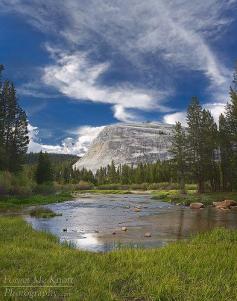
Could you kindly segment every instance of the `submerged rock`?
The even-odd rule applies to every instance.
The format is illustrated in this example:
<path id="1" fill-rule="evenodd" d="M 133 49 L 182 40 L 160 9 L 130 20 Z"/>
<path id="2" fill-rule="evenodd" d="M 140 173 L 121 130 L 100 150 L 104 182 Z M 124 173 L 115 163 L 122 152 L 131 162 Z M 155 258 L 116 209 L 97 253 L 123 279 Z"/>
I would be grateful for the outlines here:
<path id="1" fill-rule="evenodd" d="M 191 203 L 190 206 L 191 209 L 199 209 L 204 208 L 204 204 L 200 202 L 196 202 L 198 203 Z"/>

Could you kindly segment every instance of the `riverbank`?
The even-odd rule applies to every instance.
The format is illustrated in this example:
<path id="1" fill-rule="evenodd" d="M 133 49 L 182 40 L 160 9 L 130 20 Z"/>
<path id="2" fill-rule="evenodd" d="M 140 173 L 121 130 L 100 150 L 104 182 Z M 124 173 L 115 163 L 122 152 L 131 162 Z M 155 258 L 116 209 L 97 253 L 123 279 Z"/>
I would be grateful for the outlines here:
<path id="1" fill-rule="evenodd" d="M 180 194 L 179 190 L 170 189 L 154 190 L 141 190 L 105 189 L 92 189 L 88 190 L 79 190 L 71 192 L 59 192 L 61 193 L 42 195 L 40 194 L 28 196 L 6 196 L 0 197 L 0 212 L 15 210 L 20 210 L 27 206 L 37 206 L 66 201 L 74 198 L 97 194 L 102 195 L 115 195 L 130 194 L 147 195 L 151 195 L 153 200 L 160 200 L 176 204 L 188 206 L 192 203 L 198 202 L 202 202 L 205 206 L 212 205 L 213 202 L 218 202 L 227 199 L 229 199 L 237 201 L 237 192 L 225 192 L 207 193 L 199 194 L 194 190 L 187 190 L 187 194 Z"/>
<path id="2" fill-rule="evenodd" d="M 9 211 L 9 212 L 13 211 L 20 210 L 28 206 L 32 206 L 36 205 L 37 206 L 49 204 L 53 203 L 62 202 L 73 198 L 72 194 L 68 192 L 67 192 L 62 193 L 45 195 L 41 195 L 21 196 L 6 196 L 0 197 L 0 212 L 4 212 Z"/>
<path id="3" fill-rule="evenodd" d="M 152 199 L 157 200 L 161 200 L 163 201 L 181 205 L 188 206 L 192 203 L 199 202 L 203 203 L 205 207 L 213 204 L 213 202 L 218 202 L 222 201 L 226 199 L 237 201 L 237 192 L 215 192 L 199 194 L 194 190 L 187 190 L 187 194 L 182 194 L 177 190 L 162 190 L 158 191 L 154 191 L 150 194 L 152 194 Z"/>
<path id="4" fill-rule="evenodd" d="M 190 241 L 174 243 L 164 248 L 149 250 L 125 249 L 104 254 L 97 254 L 79 251 L 65 245 L 60 245 L 56 237 L 45 233 L 35 231 L 20 218 L 0 218 L 0 231 L 4 234 L 0 236 L 0 253 L 1 259 L 0 264 L 1 274 L 1 296 L 7 295 L 4 300 L 10 300 L 10 294 L 21 294 L 35 295 L 33 300 L 49 300 L 49 297 L 37 298 L 37 294 L 54 294 L 56 299 L 64 299 L 60 295 L 69 294 L 71 300 L 167 300 L 193 300 L 207 300 L 229 301 L 237 299 L 236 281 L 237 277 L 237 266 L 236 262 L 237 252 L 237 231 L 218 229 L 208 233 L 199 235 Z M 28 285 L 41 287 L 11 288 L 11 286 Z M 22 295 L 17 299 L 30 300 L 29 296 L 24 299 Z"/>

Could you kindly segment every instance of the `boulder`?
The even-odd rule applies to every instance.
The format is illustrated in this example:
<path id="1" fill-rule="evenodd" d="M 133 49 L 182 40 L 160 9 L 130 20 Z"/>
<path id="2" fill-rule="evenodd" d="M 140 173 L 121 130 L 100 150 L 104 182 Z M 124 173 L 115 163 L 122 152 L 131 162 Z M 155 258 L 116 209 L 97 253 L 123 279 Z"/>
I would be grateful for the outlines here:
<path id="1" fill-rule="evenodd" d="M 237 206 L 237 202 L 233 200 L 223 200 L 225 201 L 217 202 L 213 202 L 213 205 L 218 209 L 231 209 L 229 208 L 233 207 Z"/>
<path id="2" fill-rule="evenodd" d="M 112 235 L 116 235 L 116 232 L 113 232 Z"/>
<path id="3" fill-rule="evenodd" d="M 191 209 L 199 209 L 204 208 L 204 204 L 202 203 L 197 203 L 199 202 L 195 203 L 191 203 L 190 206 Z"/>
<path id="4" fill-rule="evenodd" d="M 144 235 L 144 237 L 151 237 L 151 233 L 150 232 L 146 232 Z"/>
<path id="5" fill-rule="evenodd" d="M 127 226 L 126 228 L 125 226 L 120 229 L 123 231 L 127 231 Z"/>
<path id="6" fill-rule="evenodd" d="M 224 203 L 227 204 L 225 205 L 229 207 L 233 206 L 237 206 L 237 202 L 233 200 L 224 200 Z"/>
<path id="7" fill-rule="evenodd" d="M 142 210 L 139 208 L 135 208 L 137 207 L 133 208 L 133 211 L 136 212 L 140 212 Z"/>
<path id="8" fill-rule="evenodd" d="M 67 232 L 67 228 L 65 228 L 64 227 L 63 232 Z"/>

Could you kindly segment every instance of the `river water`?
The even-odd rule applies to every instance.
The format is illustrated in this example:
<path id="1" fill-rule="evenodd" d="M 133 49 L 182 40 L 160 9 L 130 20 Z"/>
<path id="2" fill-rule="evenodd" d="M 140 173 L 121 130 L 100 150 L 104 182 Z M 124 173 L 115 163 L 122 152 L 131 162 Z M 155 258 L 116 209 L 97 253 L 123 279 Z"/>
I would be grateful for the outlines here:
<path id="1" fill-rule="evenodd" d="M 63 215 L 48 219 L 35 218 L 25 215 L 25 219 L 32 225 L 34 229 L 46 231 L 54 234 L 59 237 L 61 242 L 65 241 L 71 243 L 77 248 L 84 250 L 99 252 L 109 251 L 117 248 L 126 247 L 148 248 L 161 247 L 171 242 L 187 238 L 196 233 L 212 229 L 216 227 L 237 228 L 237 210 L 224 211 L 216 209 L 212 207 L 196 210 L 151 199 L 149 195 L 130 195 L 86 195 L 73 200 L 62 203 L 58 203 L 44 206 Z M 151 233 L 151 237 L 144 237 L 147 232 Z M 127 231 L 122 231 L 122 227 L 127 227 Z"/>

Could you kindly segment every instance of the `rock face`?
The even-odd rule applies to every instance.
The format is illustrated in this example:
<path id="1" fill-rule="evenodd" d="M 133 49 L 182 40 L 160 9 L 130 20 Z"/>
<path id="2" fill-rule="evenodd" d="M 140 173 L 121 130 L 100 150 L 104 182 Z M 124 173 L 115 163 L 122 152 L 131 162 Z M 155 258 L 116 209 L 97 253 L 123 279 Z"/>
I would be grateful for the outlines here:
<path id="1" fill-rule="evenodd" d="M 155 162 L 158 160 L 162 160 L 169 159 L 170 157 L 168 150 L 170 146 L 170 137 L 172 134 L 173 125 L 166 125 L 158 123 L 138 123 L 136 124 L 118 124 L 105 127 L 93 142 L 88 151 L 73 167 L 76 169 L 80 169 L 84 168 L 92 170 L 94 172 L 101 167 L 105 167 L 113 161 L 117 167 L 120 164 L 136 165 L 139 163 L 150 163 Z"/>

